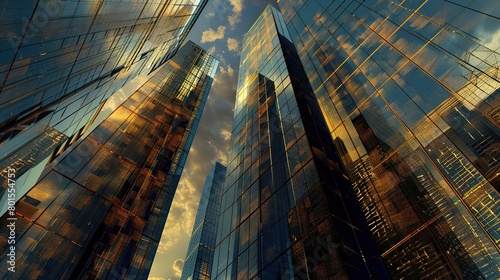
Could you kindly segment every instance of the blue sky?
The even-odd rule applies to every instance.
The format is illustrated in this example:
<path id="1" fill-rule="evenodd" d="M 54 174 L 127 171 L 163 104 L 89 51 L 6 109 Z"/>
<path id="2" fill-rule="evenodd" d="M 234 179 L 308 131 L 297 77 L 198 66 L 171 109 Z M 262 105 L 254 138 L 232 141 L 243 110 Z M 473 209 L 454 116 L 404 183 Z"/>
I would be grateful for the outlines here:
<path id="1" fill-rule="evenodd" d="M 219 68 L 216 74 L 203 115 L 192 146 L 172 205 L 158 250 L 149 276 L 150 280 L 179 279 L 182 269 L 204 181 L 215 161 L 227 164 L 228 147 L 232 123 L 237 81 L 237 74 L 240 57 L 241 42 L 245 33 L 269 3 L 277 7 L 276 1 L 270 0 L 250 1 L 240 0 L 210 0 L 191 31 L 186 41 L 191 40 L 211 53 L 219 62 Z"/>

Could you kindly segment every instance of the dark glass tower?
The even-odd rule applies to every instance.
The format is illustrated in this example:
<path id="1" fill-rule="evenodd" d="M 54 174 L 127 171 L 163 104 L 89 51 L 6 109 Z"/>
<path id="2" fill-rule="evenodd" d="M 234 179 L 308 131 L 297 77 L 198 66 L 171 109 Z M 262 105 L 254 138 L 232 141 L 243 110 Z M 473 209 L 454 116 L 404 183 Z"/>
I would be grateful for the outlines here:
<path id="1" fill-rule="evenodd" d="M 213 167 L 205 181 L 193 229 L 191 238 L 187 252 L 181 280 L 187 280 L 202 279 L 206 280 L 211 279 L 214 251 L 215 247 L 221 198 L 223 185 L 226 172 L 226 167 L 217 162 Z"/>
<path id="2" fill-rule="evenodd" d="M 198 17 L 207 0 L 154 1 L 150 0 L 112 1 L 108 0 L 98 1 L 74 0 L 67 1 L 49 0 L 4 0 L 0 8 L 0 24 L 2 28 L 0 39 L 0 173 L 0 201 L 5 202 L 6 170 L 14 167 L 19 183 L 18 194 L 25 194 L 39 178 L 44 166 L 49 162 L 53 154 L 61 152 L 84 134 L 102 107 L 111 96 L 136 76 L 149 73 L 163 63 L 175 53 Z"/>
<path id="3" fill-rule="evenodd" d="M 498 41 L 500 5 L 489 1 L 360 1 L 280 0 L 279 4 L 291 36 L 327 123 L 369 225 L 391 277 L 397 279 L 500 279 L 500 274 L 500 126 L 499 122 L 500 94 L 500 57 Z"/>
<path id="4" fill-rule="evenodd" d="M 192 42 L 188 42 L 155 74 L 86 137 L 79 140 L 46 168 L 41 180 L 16 203 L 16 273 L 7 271 L 7 266 L 0 266 L 0 279 L 146 279 L 152 263 L 177 185 L 185 163 L 218 63 L 213 57 Z M 8 229 L 5 224 L 7 214 L 1 218 L 0 241 L 2 252 L 2 263 L 6 263 Z"/>
<path id="5" fill-rule="evenodd" d="M 216 279 L 383 279 L 388 278 L 353 189 L 348 180 L 327 128 L 326 124 L 280 13 L 269 5 L 245 35 L 240 65 L 233 129 L 230 144 L 230 161 L 222 197 L 219 224 L 212 276 Z"/>

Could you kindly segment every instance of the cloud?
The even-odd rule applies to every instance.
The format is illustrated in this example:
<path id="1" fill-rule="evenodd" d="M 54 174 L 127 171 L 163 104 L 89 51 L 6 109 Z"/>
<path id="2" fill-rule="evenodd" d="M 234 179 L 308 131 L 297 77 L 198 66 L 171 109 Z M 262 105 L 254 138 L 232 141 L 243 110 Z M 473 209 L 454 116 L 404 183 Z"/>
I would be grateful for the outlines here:
<path id="1" fill-rule="evenodd" d="M 233 38 L 228 38 L 227 41 L 227 47 L 229 51 L 233 51 L 234 52 L 238 51 L 239 47 L 239 43 L 237 39 Z"/>
<path id="2" fill-rule="evenodd" d="M 225 129 L 224 128 L 221 132 L 222 135 L 224 140 L 228 141 L 230 140 L 231 132 L 230 130 Z"/>
<path id="3" fill-rule="evenodd" d="M 243 4 L 243 0 L 230 0 L 230 2 L 233 7 L 233 12 L 238 13 L 239 13 L 243 10 L 244 6 Z"/>
<path id="4" fill-rule="evenodd" d="M 225 60 L 226 55 L 226 51 L 222 49 L 217 48 L 216 46 L 211 46 L 207 51 L 219 61 L 219 65 L 226 65 L 227 63 L 226 58 Z"/>
<path id="5" fill-rule="evenodd" d="M 216 49 L 218 50 L 213 54 L 216 59 L 220 62 L 220 65 L 224 65 L 228 63 L 227 62 L 225 58 L 225 51 L 223 50 Z"/>
<path id="6" fill-rule="evenodd" d="M 205 17 L 208 18 L 213 18 L 215 16 L 215 12 L 211 11 L 213 12 L 208 12 Z"/>
<path id="7" fill-rule="evenodd" d="M 226 79 L 226 78 L 229 79 L 234 78 L 235 70 L 229 65 L 224 66 L 223 64 L 222 66 L 219 66 L 219 70 L 220 74 L 222 74 L 223 77 L 221 78 Z M 220 77 L 216 76 L 215 79 L 214 83 L 218 83 L 220 79 Z"/>
<path id="8" fill-rule="evenodd" d="M 204 31 L 203 30 L 201 41 L 201 43 L 212 42 L 217 41 L 215 40 L 223 39 L 224 37 L 226 27 L 224 26 L 219 26 L 216 31 L 210 28 Z"/>
<path id="9" fill-rule="evenodd" d="M 191 164 L 191 165 L 185 167 L 170 209 L 167 220 L 157 252 L 162 254 L 179 243 L 184 238 L 191 235 L 191 233 L 197 209 L 197 204 L 199 200 L 201 187 L 197 188 L 198 183 L 202 186 L 204 178 L 198 178 L 204 176 L 195 176 L 198 174 L 203 174 L 196 165 Z M 189 157 L 197 157 L 198 153 L 195 147 L 192 147 L 190 151 Z"/>
<path id="10" fill-rule="evenodd" d="M 175 259 L 173 266 L 172 264 L 172 268 L 174 272 L 174 273 L 177 277 L 181 277 L 182 272 L 184 264 L 184 260 L 182 259 L 177 259 L 176 261 Z"/>
<path id="11" fill-rule="evenodd" d="M 228 21 L 231 27 L 234 27 L 234 25 L 241 21 L 241 13 L 244 7 L 243 2 L 243 0 L 230 0 L 230 2 L 233 7 L 232 11 L 232 15 L 228 17 Z"/>
<path id="12" fill-rule="evenodd" d="M 235 13 L 228 17 L 228 21 L 231 27 L 233 27 L 238 23 L 241 21 L 241 13 Z"/>
<path id="13" fill-rule="evenodd" d="M 206 51 L 212 55 L 214 55 L 215 54 L 217 50 L 215 46 L 213 46 L 211 47 Z"/>

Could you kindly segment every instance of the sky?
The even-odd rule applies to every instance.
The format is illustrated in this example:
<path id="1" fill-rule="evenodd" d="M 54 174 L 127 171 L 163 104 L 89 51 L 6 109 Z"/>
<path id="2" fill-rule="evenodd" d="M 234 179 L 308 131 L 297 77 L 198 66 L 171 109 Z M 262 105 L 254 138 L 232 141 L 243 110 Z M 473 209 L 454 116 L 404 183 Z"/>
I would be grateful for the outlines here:
<path id="1" fill-rule="evenodd" d="M 187 248 L 192 230 L 204 181 L 210 170 L 216 161 L 226 165 L 228 153 L 237 83 L 237 77 L 242 39 L 246 32 L 268 4 L 277 5 L 274 0 L 261 0 L 257 1 L 241 0 L 209 0 L 186 40 L 190 40 L 207 50 L 219 61 L 219 68 L 215 76 L 208 99 L 172 204 L 148 280 L 158 280 L 179 279 L 181 275 Z"/>

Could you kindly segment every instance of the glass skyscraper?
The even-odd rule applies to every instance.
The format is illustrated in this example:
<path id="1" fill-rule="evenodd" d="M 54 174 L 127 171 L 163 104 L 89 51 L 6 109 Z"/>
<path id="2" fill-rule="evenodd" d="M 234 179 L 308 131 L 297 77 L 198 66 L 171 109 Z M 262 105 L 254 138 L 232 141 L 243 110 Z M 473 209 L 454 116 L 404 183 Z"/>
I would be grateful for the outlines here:
<path id="1" fill-rule="evenodd" d="M 192 233 L 185 260 L 183 271 L 180 279 L 185 280 L 189 280 L 202 279 L 207 280 L 211 279 L 214 251 L 215 247 L 222 190 L 227 168 L 221 164 L 216 162 L 205 181 Z"/>
<path id="2" fill-rule="evenodd" d="M 500 5 L 494 1 L 394 1 L 378 0 L 356 1 L 280 0 L 279 4 L 289 31 L 338 151 L 390 275 L 394 279 L 500 279 L 500 52 Z"/>
<path id="3" fill-rule="evenodd" d="M 2 186 L 0 193 L 0 202 L 5 206 L 5 178 L 7 168 L 15 168 L 18 182 L 17 194 L 23 194 L 32 187 L 53 155 L 62 151 L 83 135 L 108 98 L 138 75 L 150 73 L 175 53 L 198 17 L 207 0 L 144 1 L 140 0 L 125 1 L 47 0 L 4 0 L 0 8 L 0 84 L 0 182 Z"/>
<path id="4" fill-rule="evenodd" d="M 80 139 L 47 166 L 41 180 L 16 203 L 16 273 L 8 272 L 6 264 L 0 267 L 0 279 L 146 279 L 158 245 L 176 188 L 204 107 L 218 63 L 212 56 L 192 42 L 188 42 L 147 81 L 86 137 Z M 6 214 L 1 218 L 0 241 L 2 252 L 2 263 L 6 263 L 8 230 Z"/>
<path id="5" fill-rule="evenodd" d="M 348 180 L 318 104 L 281 15 L 275 8 L 268 6 L 246 34 L 243 40 L 232 134 L 230 142 L 229 166 L 222 196 L 212 279 L 388 279 L 387 274 L 354 191 Z"/>

